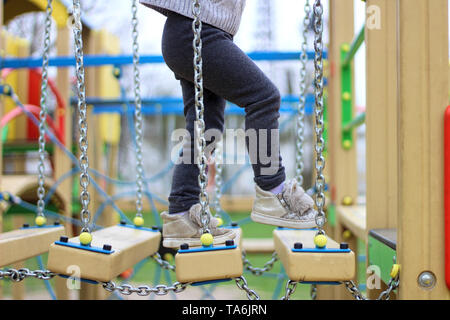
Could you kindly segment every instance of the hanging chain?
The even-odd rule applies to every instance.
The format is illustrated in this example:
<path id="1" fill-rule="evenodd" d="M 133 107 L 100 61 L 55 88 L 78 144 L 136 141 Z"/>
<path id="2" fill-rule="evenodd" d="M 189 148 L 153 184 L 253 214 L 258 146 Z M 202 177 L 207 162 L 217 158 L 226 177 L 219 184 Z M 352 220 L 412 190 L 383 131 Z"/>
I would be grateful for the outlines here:
<path id="1" fill-rule="evenodd" d="M 397 274 L 397 276 L 390 279 L 389 283 L 388 284 L 388 288 L 380 294 L 377 300 L 390 300 L 390 295 L 392 291 L 397 289 L 399 286 L 400 282 L 399 278 L 399 274 Z"/>
<path id="2" fill-rule="evenodd" d="M 367 298 L 363 296 L 358 287 L 354 282 L 354 281 L 350 280 L 352 281 L 347 281 L 343 282 L 346 288 L 353 297 L 357 300 L 367 300 Z"/>
<path id="3" fill-rule="evenodd" d="M 133 61 L 134 89 L 135 115 L 136 148 L 136 182 L 137 186 L 136 197 L 136 217 L 142 217 L 143 205 L 142 199 L 143 197 L 144 175 L 143 162 L 143 156 L 142 152 L 143 146 L 143 124 L 142 107 L 140 91 L 139 53 L 138 34 L 138 28 L 137 7 L 136 0 L 132 0 L 132 17 Z"/>
<path id="4" fill-rule="evenodd" d="M 262 268 L 254 267 L 252 266 L 251 262 L 247 259 L 246 252 L 242 250 L 242 259 L 244 268 L 249 271 L 254 275 L 256 276 L 260 276 L 266 272 L 267 272 L 273 269 L 275 262 L 278 261 L 278 257 L 275 251 L 272 255 L 272 258 L 268 261 L 266 262 Z"/>
<path id="5" fill-rule="evenodd" d="M 43 60 L 42 67 L 41 89 L 40 106 L 41 107 L 39 115 L 39 150 L 38 179 L 38 183 L 37 194 L 38 198 L 37 205 L 37 216 L 41 216 L 44 217 L 45 201 L 44 202 L 45 194 L 45 173 L 44 175 L 45 167 L 45 128 L 47 115 L 48 111 L 47 111 L 48 77 L 49 54 L 50 48 L 50 35 L 52 20 L 52 0 L 48 0 L 46 10 L 44 40 Z"/>
<path id="6" fill-rule="evenodd" d="M 222 144 L 222 140 L 221 140 L 216 143 L 214 154 L 215 156 L 214 162 L 215 164 L 215 175 L 214 179 L 215 183 L 215 196 L 214 201 L 215 215 L 220 217 L 219 213 L 222 211 L 220 202 L 222 194 L 221 192 L 222 188 L 222 178 L 223 168 L 222 164 L 223 162 L 222 149 L 223 145 Z"/>
<path id="7" fill-rule="evenodd" d="M 306 80 L 306 67 L 308 58 L 307 55 L 307 40 L 308 28 L 310 24 L 310 14 L 311 10 L 309 0 L 306 0 L 304 8 L 305 14 L 303 22 L 303 34 L 302 51 L 300 57 L 301 64 L 300 77 L 300 100 L 298 106 L 297 124 L 296 163 L 296 179 L 299 185 L 303 186 L 303 180 L 304 161 L 303 157 L 304 135 L 305 117 L 306 97 L 307 93 Z"/>
<path id="8" fill-rule="evenodd" d="M 161 255 L 157 252 L 155 254 L 151 256 L 154 261 L 163 269 L 173 271 L 177 270 L 175 265 L 171 265 L 170 263 L 163 259 L 162 259 Z"/>
<path id="9" fill-rule="evenodd" d="M 196 118 L 196 135 L 195 140 L 197 156 L 197 165 L 199 169 L 198 183 L 200 188 L 199 199 L 201 206 L 201 215 L 202 229 L 203 233 L 209 233 L 210 216 L 208 215 L 207 208 L 209 200 L 206 189 L 207 185 L 207 176 L 206 172 L 207 160 L 205 152 L 206 145 L 205 132 L 204 112 L 203 93 L 203 76 L 202 53 L 202 41 L 201 37 L 202 23 L 200 17 L 200 0 L 193 0 L 192 9 L 194 19 L 192 26 L 194 37 L 193 41 L 194 59 L 193 58 L 194 72 L 195 100 Z"/>
<path id="10" fill-rule="evenodd" d="M 248 300 L 260 300 L 260 298 L 258 294 L 253 290 L 248 287 L 248 284 L 244 276 L 241 276 L 234 279 L 238 288 L 246 293 Z"/>
<path id="11" fill-rule="evenodd" d="M 288 280 L 286 284 L 285 291 L 285 296 L 282 297 L 281 300 L 289 300 L 291 296 L 295 291 L 297 287 L 298 281 Z"/>
<path id="12" fill-rule="evenodd" d="M 87 112 L 85 90 L 85 76 L 83 60 L 83 53 L 82 30 L 81 15 L 80 0 L 73 0 L 73 13 L 74 21 L 73 28 L 75 44 L 76 71 L 78 103 L 78 114 L 79 118 L 78 122 L 79 128 L 79 145 L 81 153 L 79 159 L 79 163 L 81 171 L 80 176 L 80 186 L 81 184 L 80 200 L 82 207 L 81 212 L 82 232 L 90 232 L 89 224 L 91 215 L 89 209 L 90 195 L 88 189 L 90 182 L 90 178 L 88 173 L 89 165 L 88 157 L 87 153 L 88 147 L 87 131 L 88 127 L 87 118 Z"/>
<path id="13" fill-rule="evenodd" d="M 315 165 L 316 171 L 316 188 L 315 203 L 318 211 L 315 220 L 318 230 L 317 234 L 324 234 L 323 228 L 326 221 L 324 210 L 325 200 L 324 190 L 325 180 L 323 172 L 325 164 L 325 159 L 323 154 L 325 141 L 323 137 L 324 127 L 323 112 L 324 114 L 323 95 L 323 44 L 322 40 L 323 26 L 323 7 L 320 0 L 316 0 L 313 6 L 314 20 L 314 31 L 315 35 L 314 40 L 314 49 L 315 53 L 314 64 L 315 71 L 314 76 L 315 111 L 315 127 L 316 141 L 315 145 L 316 157 Z"/>
<path id="14" fill-rule="evenodd" d="M 16 269 L 0 270 L 0 280 L 4 280 L 9 279 L 13 281 L 18 282 L 22 281 L 26 278 L 34 278 L 42 280 L 47 280 L 52 279 L 55 275 L 56 277 L 56 273 L 52 273 L 51 271 L 45 270 L 36 270 L 32 271 L 26 268 L 22 268 L 20 269 Z"/>
<path id="15" fill-rule="evenodd" d="M 311 300 L 316 300 L 317 298 L 317 285 L 313 284 L 312 283 L 310 290 L 310 294 Z"/>
<path id="16" fill-rule="evenodd" d="M 159 295 L 157 296 L 162 296 L 166 295 L 171 292 L 176 293 L 180 293 L 184 291 L 188 287 L 189 283 L 184 283 L 176 282 L 171 285 L 166 285 L 160 284 L 153 287 L 146 285 L 141 285 L 137 287 L 128 284 L 116 285 L 115 282 L 109 281 L 111 282 L 103 282 L 103 288 L 109 292 L 113 292 L 117 291 L 123 295 L 130 295 L 135 293 L 139 296 L 148 296 L 152 294 Z"/>

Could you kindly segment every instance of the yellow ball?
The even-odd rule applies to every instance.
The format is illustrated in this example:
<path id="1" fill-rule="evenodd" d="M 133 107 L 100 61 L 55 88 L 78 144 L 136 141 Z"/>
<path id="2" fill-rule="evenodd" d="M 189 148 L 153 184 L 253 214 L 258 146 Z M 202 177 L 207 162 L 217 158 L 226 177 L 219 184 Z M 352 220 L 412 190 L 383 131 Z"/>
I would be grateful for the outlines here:
<path id="1" fill-rule="evenodd" d="M 346 43 L 344 44 L 342 44 L 341 49 L 345 52 L 349 52 L 350 50 L 350 45 Z"/>
<path id="2" fill-rule="evenodd" d="M 350 230 L 345 230 L 342 235 L 345 240 L 347 240 L 351 238 L 352 236 L 352 234 Z"/>
<path id="3" fill-rule="evenodd" d="M 173 254 L 169 253 L 165 253 L 163 256 L 163 258 L 165 261 L 172 262 L 174 258 Z"/>
<path id="4" fill-rule="evenodd" d="M 143 217 L 140 217 L 138 216 L 134 218 L 133 221 L 134 225 L 138 227 L 140 227 L 144 225 L 144 221 Z"/>
<path id="5" fill-rule="evenodd" d="M 79 237 L 80 243 L 83 245 L 89 245 L 92 241 L 92 235 L 90 233 L 86 232 L 82 232 Z"/>
<path id="6" fill-rule="evenodd" d="M 342 99 L 345 101 L 350 101 L 352 97 L 350 93 L 348 92 L 344 92 L 342 95 Z"/>
<path id="7" fill-rule="evenodd" d="M 326 245 L 327 241 L 327 237 L 324 235 L 320 234 L 315 236 L 314 241 L 315 245 L 319 248 L 324 248 Z"/>
<path id="8" fill-rule="evenodd" d="M 38 226 L 42 226 L 46 224 L 46 218 L 42 216 L 39 216 L 35 218 L 35 224 Z"/>
<path id="9" fill-rule="evenodd" d="M 218 219 L 217 217 L 218 223 L 218 225 L 216 226 L 221 227 L 222 226 L 224 222 L 223 223 L 223 219 L 219 217 Z"/>
<path id="10" fill-rule="evenodd" d="M 352 197 L 348 196 L 344 196 L 344 198 L 342 200 L 342 204 L 346 206 L 349 206 L 353 204 L 353 200 Z"/>
<path id="11" fill-rule="evenodd" d="M 212 245 L 213 243 L 213 236 L 209 233 L 204 233 L 200 238 L 202 245 L 207 247 Z"/>
<path id="12" fill-rule="evenodd" d="M 350 149 L 351 149 L 352 145 L 352 142 L 349 140 L 344 140 L 343 143 L 343 148 L 347 150 Z"/>

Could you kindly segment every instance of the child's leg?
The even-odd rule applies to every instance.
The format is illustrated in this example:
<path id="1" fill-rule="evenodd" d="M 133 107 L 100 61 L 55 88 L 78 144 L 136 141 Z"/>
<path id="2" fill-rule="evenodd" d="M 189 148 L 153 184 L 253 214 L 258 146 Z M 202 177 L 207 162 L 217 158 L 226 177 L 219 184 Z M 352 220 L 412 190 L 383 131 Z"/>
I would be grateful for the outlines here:
<path id="1" fill-rule="evenodd" d="M 189 133 L 190 137 L 190 141 L 183 146 L 183 150 L 180 158 L 185 160 L 189 163 L 180 163 L 175 166 L 172 182 L 171 192 L 169 198 L 169 213 L 176 213 L 188 211 L 192 205 L 198 203 L 200 189 L 198 183 L 198 179 L 199 171 L 194 158 L 194 150 L 195 146 L 194 135 L 194 123 L 196 119 L 194 96 L 194 84 L 181 78 L 180 82 L 182 89 L 184 105 L 184 112 L 186 120 L 186 129 Z M 204 98 L 205 112 L 204 117 L 206 130 L 217 129 L 217 136 L 223 132 L 224 124 L 224 116 L 225 100 L 204 88 Z"/>
<path id="2" fill-rule="evenodd" d="M 283 191 L 275 195 L 271 190 L 283 183 L 285 179 L 285 170 L 282 164 L 279 147 L 278 124 L 280 101 L 280 95 L 278 89 L 274 85 L 248 56 L 233 43 L 232 35 L 203 23 L 202 36 L 203 78 L 204 88 L 215 94 L 245 109 L 245 127 L 247 134 L 247 145 L 254 173 L 254 180 L 256 184 L 256 196 L 251 218 L 258 222 L 287 227 L 302 228 L 309 228 L 315 226 L 314 217 L 313 201 L 294 180 L 290 181 L 283 187 Z M 163 54 L 166 64 L 181 78 L 192 83 L 194 75 L 193 67 L 192 32 L 192 20 L 177 14 L 170 14 L 165 25 L 162 44 Z M 210 111 L 205 105 L 205 116 Z"/>
<path id="3" fill-rule="evenodd" d="M 280 102 L 280 95 L 278 89 L 274 85 L 248 56 L 233 43 L 233 39 L 231 35 L 207 24 L 203 24 L 202 33 L 202 45 L 204 88 L 211 92 L 244 108 L 246 113 L 245 123 L 246 131 L 250 133 L 247 142 L 256 184 L 264 190 L 270 190 L 281 184 L 285 179 L 285 171 L 282 165 L 277 134 Z M 180 77 L 192 83 L 193 79 L 192 20 L 180 15 L 173 13 L 168 17 L 165 27 L 162 44 L 163 54 L 166 64 Z M 205 116 L 210 112 L 209 107 L 205 103 Z"/>

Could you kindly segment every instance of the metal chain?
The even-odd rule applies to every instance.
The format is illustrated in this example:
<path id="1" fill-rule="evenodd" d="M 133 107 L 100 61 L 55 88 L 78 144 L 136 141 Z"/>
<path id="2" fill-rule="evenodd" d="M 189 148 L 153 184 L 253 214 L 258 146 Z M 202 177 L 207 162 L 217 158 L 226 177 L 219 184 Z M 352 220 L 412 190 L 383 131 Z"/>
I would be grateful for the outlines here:
<path id="1" fill-rule="evenodd" d="M 9 279 L 13 281 L 18 282 L 22 281 L 26 278 L 34 278 L 42 280 L 47 280 L 52 279 L 55 275 L 56 277 L 56 273 L 52 273 L 51 271 L 45 270 L 36 270 L 32 271 L 26 268 L 22 268 L 20 269 L 14 269 L 0 270 L 0 280 L 4 280 Z"/>
<path id="2" fill-rule="evenodd" d="M 304 135 L 305 117 L 306 97 L 307 93 L 306 80 L 306 67 L 308 58 L 307 55 L 307 40 L 308 28 L 310 24 L 310 14 L 311 10 L 309 0 L 306 0 L 304 8 L 305 14 L 303 22 L 303 34 L 302 51 L 300 57 L 301 64 L 300 75 L 300 99 L 298 107 L 297 124 L 297 132 L 296 155 L 296 179 L 299 185 L 303 186 L 303 180 L 304 161 L 303 157 Z"/>
<path id="3" fill-rule="evenodd" d="M 206 190 L 207 184 L 207 176 L 206 172 L 207 160 L 205 152 L 206 145 L 205 132 L 203 93 L 203 79 L 202 56 L 202 41 L 201 37 L 202 23 L 200 17 L 200 0 L 193 0 L 192 7 L 192 11 L 194 19 L 192 24 L 192 28 L 194 35 L 193 43 L 194 57 L 193 61 L 194 69 L 195 102 L 196 116 L 196 124 L 195 128 L 196 134 L 195 141 L 197 156 L 197 164 L 199 171 L 198 181 L 200 189 L 199 200 L 201 207 L 201 215 L 202 229 L 203 233 L 209 233 L 210 216 L 207 211 L 207 207 L 209 203 L 208 194 Z"/>
<path id="4" fill-rule="evenodd" d="M 242 250 L 242 255 L 243 265 L 246 270 L 250 271 L 253 275 L 258 276 L 260 276 L 266 272 L 272 270 L 275 263 L 278 259 L 277 253 L 275 251 L 272 255 L 272 258 L 268 261 L 266 262 L 262 268 L 254 267 L 252 266 L 251 262 L 247 259 L 246 252 Z"/>
<path id="5" fill-rule="evenodd" d="M 289 300 L 291 296 L 295 291 L 298 283 L 297 281 L 288 280 L 286 284 L 285 291 L 285 296 L 282 297 L 281 300 Z"/>
<path id="6" fill-rule="evenodd" d="M 399 287 L 400 282 L 399 278 L 399 274 L 395 277 L 390 279 L 388 283 L 388 288 L 382 292 L 381 292 L 379 296 L 376 300 L 389 300 L 391 292 Z M 353 281 L 345 281 L 343 283 L 352 296 L 357 300 L 369 300 L 364 296 L 363 296 L 358 287 Z"/>
<path id="7" fill-rule="evenodd" d="M 144 177 L 143 156 L 142 152 L 143 148 L 143 124 L 142 107 L 140 91 L 139 52 L 138 35 L 138 28 L 137 7 L 136 0 L 132 0 L 132 35 L 133 43 L 132 47 L 133 51 L 133 64 L 134 86 L 135 117 L 136 147 L 136 183 L 137 187 L 136 196 L 136 217 L 142 217 L 143 207 L 143 203 L 142 201 L 143 195 Z"/>
<path id="8" fill-rule="evenodd" d="M 174 271 L 176 270 L 176 266 L 171 264 L 165 260 L 161 258 L 161 256 L 158 252 L 151 256 L 154 261 L 163 269 Z"/>
<path id="9" fill-rule="evenodd" d="M 367 300 L 367 298 L 363 296 L 358 287 L 354 282 L 354 281 L 350 280 L 352 281 L 347 281 L 343 282 L 346 288 L 353 297 L 357 300 Z"/>
<path id="10" fill-rule="evenodd" d="M 88 146 L 87 131 L 88 127 L 87 118 L 87 112 L 85 90 L 85 76 L 83 60 L 83 51 L 82 30 L 81 15 L 80 0 L 73 0 L 73 12 L 74 22 L 73 27 L 75 46 L 76 70 L 77 85 L 78 105 L 78 121 L 80 138 L 79 136 L 79 146 L 81 153 L 79 159 L 79 165 L 81 170 L 80 177 L 81 192 L 80 193 L 81 210 L 82 232 L 90 232 L 89 224 L 91 216 L 89 209 L 90 197 L 88 189 L 90 182 L 90 178 L 88 172 L 89 168 L 88 153 L 87 155 Z"/>
<path id="11" fill-rule="evenodd" d="M 316 300 L 317 298 L 317 285 L 313 284 L 312 283 L 310 290 L 310 294 L 311 300 Z"/>
<path id="12" fill-rule="evenodd" d="M 116 283 L 112 281 L 108 282 L 105 282 L 102 284 L 104 289 L 109 292 L 113 292 L 117 291 L 123 295 L 130 295 L 134 293 L 140 296 L 148 296 L 152 294 L 159 295 L 157 296 L 162 296 L 166 295 L 171 292 L 176 293 L 180 293 L 184 291 L 188 287 L 189 283 L 184 283 L 176 282 L 171 285 L 166 285 L 160 284 L 153 287 L 146 285 L 142 285 L 135 287 L 129 284 L 116 285 Z"/>
<path id="13" fill-rule="evenodd" d="M 325 180 L 323 172 L 325 164 L 325 159 L 323 154 L 325 142 L 323 137 L 324 127 L 323 112 L 324 114 L 323 95 L 323 44 L 322 40 L 323 26 L 323 7 L 320 0 L 315 0 L 313 7 L 314 19 L 314 49 L 315 53 L 314 64 L 315 73 L 314 74 L 315 114 L 315 127 L 316 141 L 315 145 L 316 157 L 315 165 L 316 171 L 316 189 L 315 202 L 318 212 L 315 219 L 318 230 L 317 234 L 323 234 L 325 233 L 323 229 L 326 221 L 324 210 L 325 200 L 324 190 Z"/>
<path id="14" fill-rule="evenodd" d="M 392 291 L 398 288 L 400 283 L 399 277 L 398 274 L 395 278 L 391 278 L 388 284 L 388 288 L 385 291 L 381 292 L 381 293 L 377 299 L 378 300 L 390 300 L 390 295 Z"/>
<path id="15" fill-rule="evenodd" d="M 222 164 L 223 160 L 222 153 L 222 140 L 221 140 L 216 143 L 214 153 L 215 175 L 214 179 L 215 183 L 215 196 L 213 205 L 214 207 L 216 216 L 219 216 L 219 213 L 222 211 L 220 202 L 222 194 L 221 189 L 222 191 L 222 178 L 223 168 Z"/>
<path id="16" fill-rule="evenodd" d="M 260 300 L 260 298 L 258 294 L 253 290 L 248 287 L 248 284 L 244 276 L 241 276 L 234 279 L 238 288 L 246 293 L 248 300 Z"/>
<path id="17" fill-rule="evenodd" d="M 38 183 L 37 194 L 38 198 L 37 205 L 37 216 L 41 216 L 44 217 L 45 203 L 44 199 L 45 197 L 45 156 L 45 128 L 48 111 L 47 106 L 48 72 L 50 45 L 50 34 L 52 22 L 52 18 L 51 16 L 53 11 L 52 4 L 52 0 L 48 0 L 47 2 L 45 22 L 43 58 L 42 69 L 41 88 L 40 107 L 41 107 L 39 115 L 39 137 L 38 141 L 39 145 Z"/>

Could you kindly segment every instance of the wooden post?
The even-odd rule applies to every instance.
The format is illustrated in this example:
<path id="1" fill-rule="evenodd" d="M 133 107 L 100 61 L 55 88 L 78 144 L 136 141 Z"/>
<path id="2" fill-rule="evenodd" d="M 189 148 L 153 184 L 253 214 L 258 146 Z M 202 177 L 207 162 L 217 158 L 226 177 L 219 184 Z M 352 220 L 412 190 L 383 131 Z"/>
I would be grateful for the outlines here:
<path id="1" fill-rule="evenodd" d="M 342 113 L 341 72 L 340 68 L 341 62 L 341 46 L 345 43 L 349 44 L 353 40 L 354 34 L 354 9 L 353 0 L 343 0 L 339 1 L 329 0 L 329 36 L 330 40 L 328 57 L 330 66 L 330 75 L 328 79 L 328 94 L 329 144 L 329 155 L 326 165 L 329 169 L 330 178 L 328 182 L 330 187 L 332 204 L 338 205 L 342 203 L 344 197 L 350 197 L 355 201 L 357 197 L 357 174 L 356 151 L 355 147 L 346 150 L 342 146 L 342 120 Z M 323 295 L 319 290 L 318 298 L 330 299 L 350 298 L 344 287 L 340 286 L 333 290 L 333 295 Z M 336 225 L 334 239 L 339 242 L 342 240 L 342 234 L 343 228 L 336 217 Z M 352 250 L 357 254 L 357 248 L 353 246 Z"/>
<path id="2" fill-rule="evenodd" d="M 23 282 L 12 282 L 11 291 L 13 300 L 23 300 L 25 297 L 25 283 Z M 13 227 L 14 229 L 18 229 L 22 227 L 25 221 L 24 216 L 16 213 L 12 219 L 13 221 Z M 13 268 L 18 270 L 25 267 L 25 261 L 21 261 L 13 264 Z"/>
<path id="3" fill-rule="evenodd" d="M 444 184 L 443 127 L 443 119 L 448 100 L 448 79 L 446 71 L 448 67 L 448 0 L 397 0 L 398 10 L 398 57 L 399 95 L 397 108 L 398 114 L 398 237 L 397 250 L 398 260 L 401 265 L 399 294 L 401 299 L 450 299 L 450 292 L 446 287 L 444 275 L 444 209 L 443 188 Z M 419 285 L 420 275 L 425 271 L 431 272 L 436 278 L 436 285 L 430 289 L 425 289 Z"/>
<path id="4" fill-rule="evenodd" d="M 366 221 L 367 231 L 376 228 L 395 228 L 397 224 L 397 193 L 398 189 L 397 172 L 397 113 L 396 109 L 397 103 L 397 41 L 395 32 L 397 24 L 397 6 L 395 1 L 385 0 L 367 0 L 366 47 Z M 380 290 L 368 290 L 369 297 L 379 296 Z"/>

